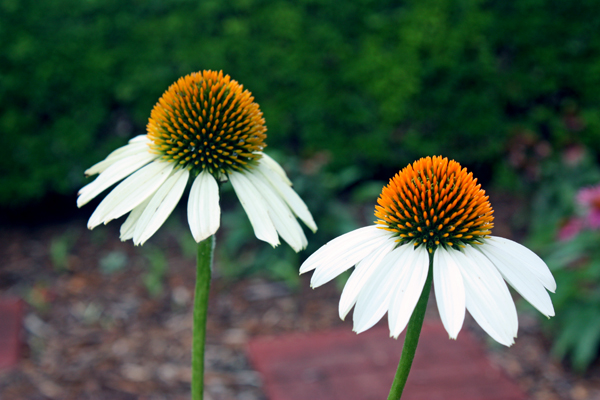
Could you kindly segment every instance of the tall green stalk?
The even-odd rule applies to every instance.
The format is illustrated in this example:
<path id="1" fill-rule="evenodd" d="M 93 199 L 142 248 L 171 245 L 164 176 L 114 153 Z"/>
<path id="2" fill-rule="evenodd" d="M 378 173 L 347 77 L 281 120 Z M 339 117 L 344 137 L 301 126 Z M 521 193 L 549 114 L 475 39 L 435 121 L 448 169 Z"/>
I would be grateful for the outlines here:
<path id="1" fill-rule="evenodd" d="M 211 277 L 214 246 L 215 240 L 214 235 L 198 243 L 197 260 L 197 272 L 195 290 L 193 317 L 192 367 L 191 396 L 192 400 L 203 400 L 204 376 L 204 361 L 206 334 L 206 328 L 208 301 Z"/>
<path id="2" fill-rule="evenodd" d="M 409 321 L 401 357 L 392 386 L 387 400 L 399 400 L 405 387 L 415 354 L 423 323 L 428 300 L 432 284 L 433 276 L 433 255 L 430 253 L 429 262 L 429 269 L 427 278 L 422 292 L 417 304 Z"/>

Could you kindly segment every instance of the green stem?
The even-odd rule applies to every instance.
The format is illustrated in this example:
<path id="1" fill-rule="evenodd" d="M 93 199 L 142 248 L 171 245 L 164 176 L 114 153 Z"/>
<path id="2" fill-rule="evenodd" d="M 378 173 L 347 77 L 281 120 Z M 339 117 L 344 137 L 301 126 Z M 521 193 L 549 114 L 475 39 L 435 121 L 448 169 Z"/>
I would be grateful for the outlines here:
<path id="1" fill-rule="evenodd" d="M 415 354 L 424 318 L 433 278 L 433 255 L 430 253 L 429 262 L 429 269 L 427 278 L 422 292 L 417 304 L 409 321 L 401 357 L 392 386 L 387 400 L 398 400 L 400 399 L 406 383 L 412 364 Z"/>
<path id="2" fill-rule="evenodd" d="M 208 301 L 211 277 L 212 263 L 215 239 L 214 235 L 198 243 L 197 262 L 197 272 L 194 303 L 193 318 L 192 364 L 191 396 L 192 400 L 203 400 L 204 375 L 204 356 L 205 350 L 206 328 Z"/>

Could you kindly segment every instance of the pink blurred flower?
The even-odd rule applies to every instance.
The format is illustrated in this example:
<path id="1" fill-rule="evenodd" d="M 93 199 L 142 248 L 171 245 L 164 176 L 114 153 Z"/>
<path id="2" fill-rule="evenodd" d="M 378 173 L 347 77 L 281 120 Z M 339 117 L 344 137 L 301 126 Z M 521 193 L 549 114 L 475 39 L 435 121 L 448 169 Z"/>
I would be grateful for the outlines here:
<path id="1" fill-rule="evenodd" d="M 575 217 L 567 221 L 566 224 L 561 227 L 558 232 L 558 239 L 561 241 L 566 241 L 570 240 L 576 236 L 583 229 L 584 225 L 583 220 Z"/>
<path id="2" fill-rule="evenodd" d="M 583 209 L 585 213 L 584 216 L 585 224 L 592 229 L 596 229 L 600 228 L 600 185 L 584 188 L 579 191 L 576 198 L 578 203 Z"/>

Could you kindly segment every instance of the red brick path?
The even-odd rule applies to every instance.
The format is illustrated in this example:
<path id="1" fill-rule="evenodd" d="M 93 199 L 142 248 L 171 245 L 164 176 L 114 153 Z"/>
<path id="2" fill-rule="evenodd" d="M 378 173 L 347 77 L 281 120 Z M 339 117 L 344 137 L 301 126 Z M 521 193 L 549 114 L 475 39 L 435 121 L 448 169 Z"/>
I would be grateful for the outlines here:
<path id="1" fill-rule="evenodd" d="M 20 355 L 20 337 L 22 322 L 23 305 L 21 301 L 17 299 L 0 299 L 0 369 L 9 367 L 14 365 L 18 362 Z"/>
<path id="2" fill-rule="evenodd" d="M 399 360 L 404 339 L 389 339 L 389 331 L 386 325 L 381 324 L 357 336 L 347 327 L 329 331 L 304 334 L 299 333 L 267 338 L 259 337 L 249 343 L 248 352 L 254 367 L 262 374 L 265 390 L 270 400 L 386 400 Z M 426 321 L 422 333 L 411 373 L 402 400 L 524 400 L 528 397 L 511 381 L 490 363 L 482 346 L 467 330 L 462 330 L 457 341 L 449 340 L 446 332 L 440 322 Z"/>

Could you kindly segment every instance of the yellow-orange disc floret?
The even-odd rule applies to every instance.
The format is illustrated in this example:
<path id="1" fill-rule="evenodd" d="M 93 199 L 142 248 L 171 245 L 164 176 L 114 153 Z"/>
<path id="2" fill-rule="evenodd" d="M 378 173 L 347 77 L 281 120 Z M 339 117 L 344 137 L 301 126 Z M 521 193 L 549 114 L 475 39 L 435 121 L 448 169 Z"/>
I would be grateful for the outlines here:
<path id="1" fill-rule="evenodd" d="M 375 222 L 384 229 L 397 233 L 400 244 L 413 242 L 415 246 L 425 245 L 431 253 L 439 246 L 458 248 L 465 244 L 481 243 L 483 239 L 490 236 L 493 225 L 493 210 L 484 191 L 470 173 L 458 163 L 439 156 L 423 158 L 404 168 L 392 178 L 379 197 L 375 215 L 379 220 Z"/>
<path id="2" fill-rule="evenodd" d="M 150 146 L 153 151 L 161 154 L 164 160 L 175 162 L 197 174 L 206 169 L 217 177 L 227 172 L 251 167 L 261 156 L 260 152 L 265 148 L 266 128 L 262 112 L 249 91 L 221 71 L 203 71 L 186 75 L 170 86 L 153 108 L 147 127 L 147 133 L 152 142 Z"/>

